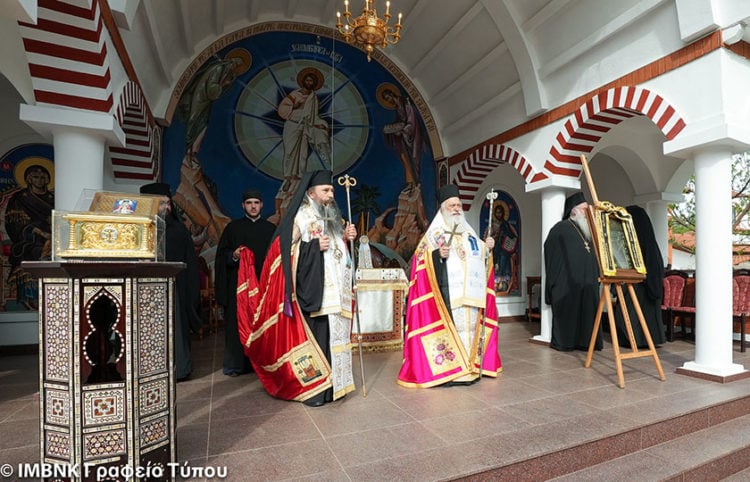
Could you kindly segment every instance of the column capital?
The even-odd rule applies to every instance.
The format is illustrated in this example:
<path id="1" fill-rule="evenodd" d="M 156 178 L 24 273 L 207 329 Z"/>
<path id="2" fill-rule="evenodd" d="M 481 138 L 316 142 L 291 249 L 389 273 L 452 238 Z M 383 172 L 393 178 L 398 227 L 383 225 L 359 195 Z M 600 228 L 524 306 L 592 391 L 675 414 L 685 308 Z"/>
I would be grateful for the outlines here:
<path id="1" fill-rule="evenodd" d="M 581 190 L 581 183 L 579 178 L 560 177 L 553 179 L 546 179 L 529 184 L 526 185 L 525 189 L 527 193 L 531 192 L 551 190 L 555 189 L 564 191 L 564 193 Z"/>
<path id="2" fill-rule="evenodd" d="M 750 128 L 745 125 L 728 120 L 724 115 L 720 114 L 701 120 L 689 123 L 685 129 L 672 140 L 663 143 L 663 154 L 685 159 L 693 157 L 696 152 L 716 150 L 729 150 L 733 152 L 742 152 L 750 150 Z"/>
<path id="3" fill-rule="evenodd" d="M 652 203 L 656 202 L 671 203 L 680 203 L 684 202 L 684 194 L 675 192 L 660 192 L 655 192 L 635 195 L 632 201 L 636 204 Z"/>
<path id="4" fill-rule="evenodd" d="M 19 118 L 48 140 L 52 139 L 55 132 L 62 130 L 76 131 L 97 136 L 102 138 L 111 145 L 121 147 L 125 146 L 125 134 L 112 114 L 75 110 L 56 107 L 20 104 Z"/>

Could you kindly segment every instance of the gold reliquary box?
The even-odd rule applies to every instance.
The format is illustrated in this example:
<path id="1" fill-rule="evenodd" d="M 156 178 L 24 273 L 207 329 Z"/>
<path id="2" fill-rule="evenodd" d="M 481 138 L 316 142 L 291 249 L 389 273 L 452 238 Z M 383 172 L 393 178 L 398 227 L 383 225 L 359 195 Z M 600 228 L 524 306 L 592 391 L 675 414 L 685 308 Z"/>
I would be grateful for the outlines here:
<path id="1" fill-rule="evenodd" d="M 126 193 L 84 191 L 76 207 L 88 206 L 88 211 L 68 211 L 52 210 L 52 259 L 98 258 L 103 259 L 141 259 L 164 262 L 165 222 L 158 214 L 160 196 Z"/>

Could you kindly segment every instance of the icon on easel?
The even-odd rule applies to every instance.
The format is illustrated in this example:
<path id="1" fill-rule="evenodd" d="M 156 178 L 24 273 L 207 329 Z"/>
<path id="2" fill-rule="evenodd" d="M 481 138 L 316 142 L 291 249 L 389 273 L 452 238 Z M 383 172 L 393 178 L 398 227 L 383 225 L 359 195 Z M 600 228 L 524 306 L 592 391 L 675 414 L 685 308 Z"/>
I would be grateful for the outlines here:
<path id="1" fill-rule="evenodd" d="M 581 163 L 589 188 L 592 200 L 592 204 L 587 211 L 587 215 L 599 264 L 602 286 L 601 295 L 585 363 L 586 368 L 590 367 L 604 307 L 606 306 L 615 357 L 619 388 L 624 388 L 624 377 L 621 359 L 651 356 L 654 361 L 660 380 L 665 381 L 664 373 L 636 294 L 633 285 L 644 281 L 646 277 L 646 269 L 631 216 L 626 209 L 598 199 L 585 156 L 581 155 Z M 611 290 L 613 285 L 623 317 L 626 330 L 632 351 L 628 353 L 620 353 Z M 638 350 L 623 291 L 622 285 L 627 285 L 630 299 L 648 345 L 648 350 Z"/>

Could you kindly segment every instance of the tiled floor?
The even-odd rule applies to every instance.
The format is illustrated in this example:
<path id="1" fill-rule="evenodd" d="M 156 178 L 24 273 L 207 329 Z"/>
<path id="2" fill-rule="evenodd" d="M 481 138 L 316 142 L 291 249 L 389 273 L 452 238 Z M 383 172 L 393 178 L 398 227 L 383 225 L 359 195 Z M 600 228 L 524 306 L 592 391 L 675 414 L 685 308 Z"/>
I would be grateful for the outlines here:
<path id="1" fill-rule="evenodd" d="M 417 390 L 399 387 L 395 381 L 400 364 L 400 352 L 365 354 L 367 397 L 363 399 L 361 390 L 322 408 L 310 408 L 298 403 L 269 398 L 253 374 L 230 379 L 221 373 L 223 333 L 193 342 L 195 373 L 190 381 L 178 384 L 178 459 L 194 466 L 228 467 L 229 480 L 443 480 L 471 474 L 602 437 L 750 394 L 750 379 L 724 384 L 674 374 L 675 368 L 694 358 L 694 346 L 688 341 L 669 342 L 658 350 L 667 380 L 659 381 L 652 358 L 624 360 L 626 389 L 619 389 L 610 344 L 595 354 L 591 369 L 583 368 L 585 352 L 561 353 L 528 340 L 539 332 L 539 324 L 513 321 L 500 325 L 500 347 L 504 370 L 498 379 L 485 379 L 472 386 Z M 0 356 L 0 463 L 36 462 L 39 458 L 37 355 Z M 750 355 L 734 350 L 734 362 L 750 367 Z"/>

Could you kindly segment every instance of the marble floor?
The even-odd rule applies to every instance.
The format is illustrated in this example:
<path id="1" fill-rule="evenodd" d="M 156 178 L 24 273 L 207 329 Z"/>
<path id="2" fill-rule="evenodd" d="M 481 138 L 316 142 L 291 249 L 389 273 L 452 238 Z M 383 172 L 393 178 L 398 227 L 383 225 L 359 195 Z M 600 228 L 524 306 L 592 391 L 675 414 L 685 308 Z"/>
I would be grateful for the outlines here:
<path id="1" fill-rule="evenodd" d="M 367 353 L 364 357 L 368 396 L 363 398 L 359 373 L 355 373 L 358 391 L 320 409 L 274 399 L 265 393 L 254 374 L 233 378 L 222 375 L 223 331 L 193 342 L 194 372 L 190 380 L 177 384 L 177 450 L 179 462 L 202 467 L 226 467 L 229 481 L 258 480 L 446 480 L 464 477 L 626 431 L 721 402 L 750 396 L 750 379 L 723 384 L 675 374 L 675 369 L 694 358 L 694 345 L 685 339 L 666 344 L 657 350 L 667 379 L 660 382 L 652 358 L 624 360 L 625 389 L 619 388 L 610 344 L 595 355 L 591 368 L 584 368 L 585 352 L 562 353 L 528 340 L 539 332 L 539 323 L 511 320 L 500 324 L 500 350 L 505 371 L 496 379 L 485 378 L 473 386 L 406 390 L 395 383 L 401 352 Z M 14 355 L 0 355 L 0 464 L 32 463 L 39 460 L 38 356 L 34 354 Z M 750 367 L 750 352 L 743 355 L 735 345 L 734 362 Z M 647 466 L 639 475 L 640 480 L 659 479 Z M 550 478 L 543 471 L 529 478 L 540 480 Z"/>

